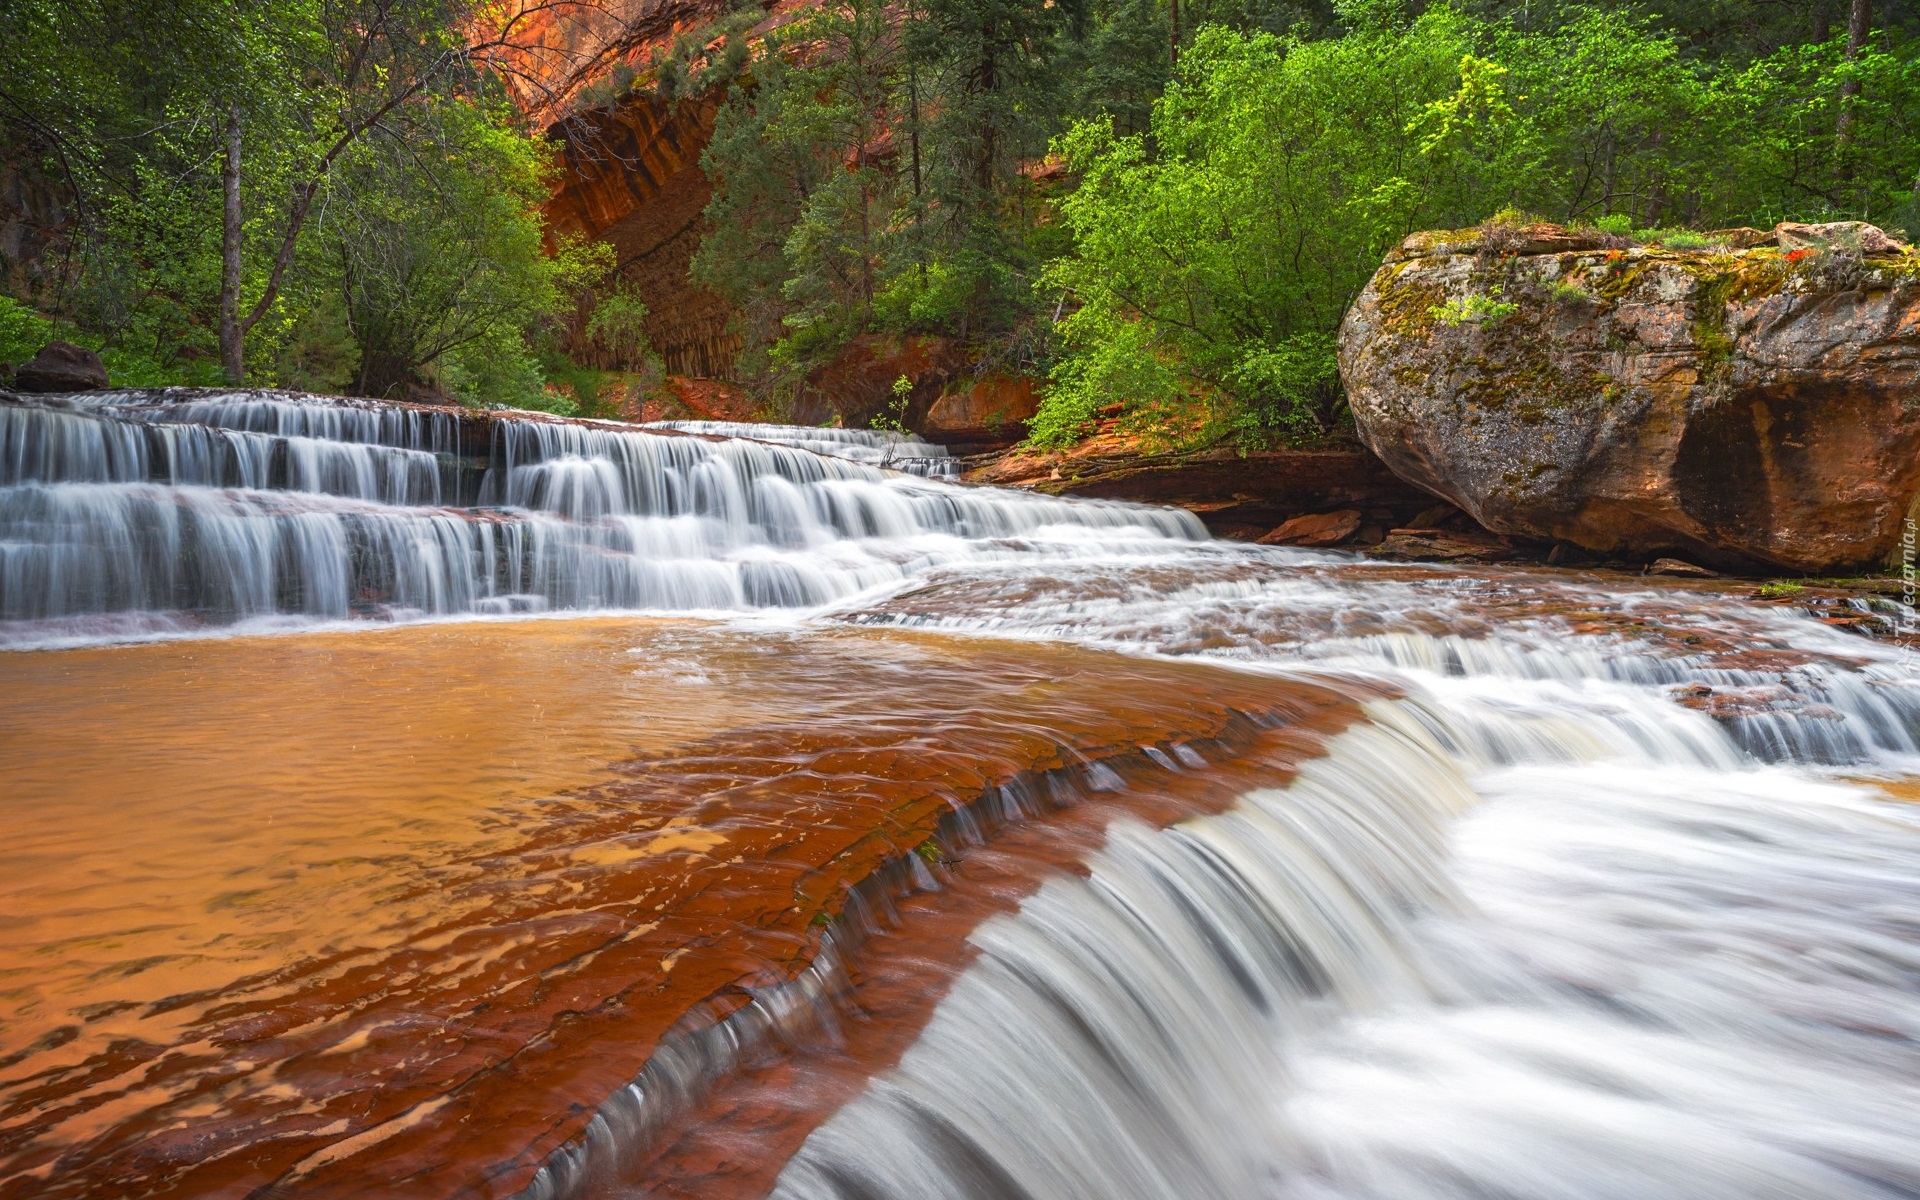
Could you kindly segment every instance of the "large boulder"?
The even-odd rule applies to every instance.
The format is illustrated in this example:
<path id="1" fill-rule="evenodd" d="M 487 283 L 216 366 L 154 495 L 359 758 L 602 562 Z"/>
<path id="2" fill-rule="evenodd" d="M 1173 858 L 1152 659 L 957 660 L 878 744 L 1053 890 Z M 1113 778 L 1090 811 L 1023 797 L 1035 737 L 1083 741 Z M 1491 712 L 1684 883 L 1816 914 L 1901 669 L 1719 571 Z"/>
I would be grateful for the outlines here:
<path id="1" fill-rule="evenodd" d="M 56 340 L 47 344 L 30 360 L 15 369 L 13 385 L 16 391 L 32 393 L 67 393 L 107 388 L 109 382 L 108 373 L 99 356 L 91 350 L 63 341 Z"/>
<path id="2" fill-rule="evenodd" d="M 1920 504 L 1920 258 L 1869 225 L 1783 226 L 1768 240 L 1754 231 L 1730 231 L 1706 248 L 1672 249 L 1546 225 L 1416 234 L 1390 255 L 1351 309 L 1340 331 L 1340 368 L 1363 437 L 1397 475 L 1458 505 L 1493 531 L 1644 561 L 1668 554 L 1727 567 L 1827 574 L 1887 564 Z"/>

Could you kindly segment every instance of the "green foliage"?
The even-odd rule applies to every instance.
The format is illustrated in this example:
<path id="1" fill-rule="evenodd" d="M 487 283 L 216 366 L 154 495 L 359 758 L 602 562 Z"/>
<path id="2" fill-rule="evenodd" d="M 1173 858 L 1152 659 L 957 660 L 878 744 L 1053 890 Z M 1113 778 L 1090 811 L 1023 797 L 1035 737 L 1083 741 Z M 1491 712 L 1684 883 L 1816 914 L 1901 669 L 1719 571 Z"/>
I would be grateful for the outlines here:
<path id="1" fill-rule="evenodd" d="M 1337 4 L 1346 35 L 1335 38 L 1266 38 L 1207 28 L 1196 35 L 1140 137 L 1099 119 L 1082 122 L 1055 143 L 1081 177 L 1080 189 L 1059 203 L 1075 248 L 1046 271 L 1061 298 L 1060 357 L 1029 438 L 1054 446 L 1081 435 L 1094 412 L 1116 401 L 1138 408 L 1182 404 L 1208 413 L 1202 437 L 1229 431 L 1243 441 L 1337 436 L 1342 418 L 1330 339 L 1389 243 L 1416 228 L 1504 227 L 1551 219 L 1675 249 L 1710 249 L 1715 242 L 1697 229 L 1795 219 L 1861 219 L 1920 223 L 1920 61 L 1881 35 L 1850 59 L 1842 39 L 1693 54 L 1677 27 L 1622 5 L 1554 4 L 1481 18 L 1468 9 L 1431 8 L 1416 20 L 1397 2 Z M 1430 314 L 1445 323 L 1497 321 L 1517 310 L 1491 278 Z M 1555 298 L 1582 303 L 1579 288 L 1561 288 Z"/>
<path id="2" fill-rule="evenodd" d="M 1117 400 L 1141 407 L 1173 401 L 1180 396 L 1183 379 L 1173 358 L 1174 348 L 1158 341 L 1156 325 L 1114 310 L 1087 306 L 1072 315 L 1062 326 L 1063 340 L 1073 351 L 1056 362 L 1043 401 L 1028 427 L 1030 444 L 1045 447 L 1065 446 L 1082 436 L 1098 409 Z"/>
<path id="3" fill-rule="evenodd" d="M 1165 71 L 1137 55 L 1165 54 L 1166 25 L 1149 0 L 1120 0 L 1105 9 L 1022 0 L 919 0 L 902 8 L 871 0 L 831 0 L 764 39 L 750 68 L 750 86 L 735 89 L 722 109 L 703 163 L 716 185 L 693 276 L 732 302 L 745 346 L 737 364 L 749 384 L 778 394 L 864 332 L 941 333 L 975 343 L 983 357 L 1028 362 L 1044 350 L 1034 336 L 1037 274 L 1046 259 L 1066 250 L 1068 233 L 1049 217 L 1048 187 L 1032 169 L 1075 104 L 1142 110 Z M 1096 45 L 1133 47 L 1136 58 L 1094 62 L 1089 52 Z"/>
<path id="4" fill-rule="evenodd" d="M 537 203 L 546 195 L 547 156 L 507 107 L 462 0 L 211 0 L 190 4 L 145 4 L 122 0 L 15 0 L 0 54 L 0 135 L 10 159 L 59 187 L 74 223 L 28 284 L 34 301 L 98 341 L 117 382 L 216 381 L 222 286 L 222 171 L 230 126 L 240 129 L 241 275 L 237 310 L 251 382 L 392 394 L 418 384 L 462 387 L 476 400 L 502 402 L 527 396 L 525 366 L 589 272 L 577 247 L 546 255 Z"/>
<path id="5" fill-rule="evenodd" d="M 893 211 L 900 201 L 898 171 L 870 153 L 888 129 L 889 104 L 899 83 L 902 61 L 887 10 L 876 0 L 844 0 L 823 6 L 765 41 L 750 90 L 737 91 L 721 111 L 702 164 L 716 181 L 707 215 L 712 228 L 695 257 L 692 276 L 733 303 L 747 344 L 744 362 L 750 373 L 791 381 L 867 325 L 896 244 Z"/>
<path id="6" fill-rule="evenodd" d="M 1705 234 L 1686 229 L 1643 230 L 1637 235 L 1639 240 L 1671 250 L 1701 250 L 1710 249 L 1719 244 Z"/>
<path id="7" fill-rule="evenodd" d="M 1460 84 L 1450 96 L 1428 103 L 1409 124 L 1407 132 L 1419 136 L 1419 152 L 1428 156 L 1457 145 L 1469 144 L 1482 129 L 1507 127 L 1516 119 L 1504 82 L 1509 70 L 1495 62 L 1469 54 L 1462 56 L 1459 63 Z"/>
<path id="8" fill-rule="evenodd" d="M 1502 291 L 1501 285 L 1489 286 L 1485 293 L 1472 293 L 1429 308 L 1428 313 L 1434 319 L 1449 326 L 1457 326 L 1462 323 L 1493 325 L 1518 311 L 1518 303 L 1498 299 Z"/>
<path id="9" fill-rule="evenodd" d="M 353 390 L 362 395 L 395 396 L 432 379 L 458 397 L 481 403 L 526 404 L 534 392 L 533 352 L 525 336 L 531 319 L 552 318 L 571 306 L 576 291 L 598 283 L 612 263 L 612 250 L 603 243 L 565 242 L 549 255 L 537 206 L 546 194 L 547 163 L 542 148 L 509 128 L 505 116 L 473 103 L 444 103 L 429 114 L 437 123 L 431 142 L 396 148 L 373 141 L 345 161 L 334 184 L 327 220 L 315 230 L 326 258 L 339 264 L 347 325 L 359 353 Z"/>
<path id="10" fill-rule="evenodd" d="M 616 280 L 595 296 L 593 309 L 584 329 L 587 342 L 603 350 L 616 362 L 637 362 L 645 360 L 651 352 L 645 329 L 645 321 L 649 311 L 637 290 L 629 284 Z"/>
<path id="11" fill-rule="evenodd" d="M 348 393 L 359 374 L 360 352 L 348 320 L 344 298 L 338 291 L 323 292 L 292 321 L 279 344 L 272 370 L 275 383 L 292 389 L 323 394 Z"/>
<path id="12" fill-rule="evenodd" d="M 109 341 L 97 332 L 81 328 L 72 322 L 42 314 L 9 297 L 0 296 L 0 361 L 16 367 L 34 356 L 48 341 L 63 340 L 98 352 L 114 387 L 211 386 L 220 381 L 218 365 L 210 360 L 164 361 L 155 355 L 153 337 L 141 337 L 139 328 L 130 329 L 120 341 Z"/>
<path id="13" fill-rule="evenodd" d="M 901 374 L 890 387 L 890 398 L 884 410 L 871 418 L 869 422 L 870 427 L 877 430 L 908 431 L 904 421 L 907 409 L 911 402 L 913 387 L 912 378 Z"/>
<path id="14" fill-rule="evenodd" d="M 1055 262 L 1046 278 L 1077 306 L 1058 325 L 1064 350 L 1029 435 L 1042 445 L 1070 437 L 1099 406 L 1116 400 L 1138 406 L 1194 395 L 1213 407 L 1212 427 L 1251 441 L 1326 436 L 1340 420 L 1332 333 L 1386 245 L 1420 223 L 1442 223 L 1472 203 L 1449 159 L 1472 144 L 1485 104 L 1471 99 L 1455 105 L 1433 153 L 1420 148 L 1435 137 L 1434 106 L 1458 95 L 1467 31 L 1451 13 L 1439 9 L 1402 32 L 1357 32 L 1337 40 L 1308 42 L 1203 29 L 1183 57 L 1180 76 L 1155 107 L 1151 139 L 1115 136 L 1103 122 L 1082 122 L 1055 144 L 1081 177 L 1081 187 L 1059 205 L 1076 238 L 1076 255 Z"/>
<path id="15" fill-rule="evenodd" d="M 17 365 L 33 357 L 43 345 L 54 339 L 55 326 L 53 321 L 9 297 L 0 296 L 0 362 Z"/>

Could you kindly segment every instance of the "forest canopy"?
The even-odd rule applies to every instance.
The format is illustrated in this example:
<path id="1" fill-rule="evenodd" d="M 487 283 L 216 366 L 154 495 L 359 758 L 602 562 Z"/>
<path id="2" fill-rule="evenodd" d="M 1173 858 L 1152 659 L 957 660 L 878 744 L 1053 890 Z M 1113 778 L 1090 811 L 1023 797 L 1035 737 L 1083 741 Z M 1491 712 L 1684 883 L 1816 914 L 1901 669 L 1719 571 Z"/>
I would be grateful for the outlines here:
<path id="1" fill-rule="evenodd" d="M 1920 72 L 1907 0 L 1676 0 L 1672 4 L 1355 0 L 826 0 L 777 10 L 724 2 L 651 62 L 619 66 L 573 102 L 610 105 L 643 90 L 664 103 L 719 103 L 702 166 L 714 185 L 691 278 L 727 301 L 741 347 L 733 377 L 774 413 L 811 374 L 869 334 L 936 335 L 962 345 L 975 368 L 1045 379 L 1033 441 L 1062 445 L 1115 405 L 1197 440 L 1314 442 L 1346 436 L 1332 341 L 1342 315 L 1391 243 L 1415 228 L 1467 226 L 1503 212 L 1659 237 L 1786 220 L 1865 219 L 1899 231 L 1920 229 Z M 102 350 L 122 383 L 243 381 L 389 396 L 425 389 L 473 402 L 566 406 L 550 384 L 579 373 L 566 348 L 583 335 L 644 360 L 636 323 L 656 298 L 619 292 L 608 246 L 555 237 L 539 211 L 560 163 L 554 145 L 511 101 L 513 23 L 451 0 L 0 0 L 12 34 L 0 47 L 0 122 L 15 207 L 55 213 L 66 233 L 29 271 L 14 246 L 0 316 L 0 357 L 18 358 L 55 327 Z"/>

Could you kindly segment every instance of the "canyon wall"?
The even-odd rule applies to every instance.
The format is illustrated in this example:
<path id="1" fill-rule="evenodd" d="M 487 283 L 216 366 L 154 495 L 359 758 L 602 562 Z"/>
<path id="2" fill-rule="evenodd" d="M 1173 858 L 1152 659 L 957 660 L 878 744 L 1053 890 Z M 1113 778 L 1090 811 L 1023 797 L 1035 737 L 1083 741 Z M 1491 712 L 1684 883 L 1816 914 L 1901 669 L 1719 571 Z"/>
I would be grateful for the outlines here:
<path id="1" fill-rule="evenodd" d="M 637 287 L 649 310 L 645 325 L 648 340 L 672 375 L 726 378 L 739 340 L 727 330 L 730 312 L 720 297 L 690 281 L 687 273 L 703 232 L 703 212 L 713 189 L 698 161 L 712 134 L 720 95 L 665 102 L 644 89 L 609 105 L 574 115 L 554 125 L 550 134 L 560 142 L 565 174 L 545 209 L 554 232 L 602 239 L 614 248 L 619 276 Z"/>
<path id="2" fill-rule="evenodd" d="M 720 298 L 690 282 L 687 271 L 702 234 L 702 215 L 712 189 L 699 164 L 725 93 L 663 100 L 647 82 L 649 63 L 667 52 L 676 38 L 726 14 L 726 0 L 594 0 L 578 3 L 520 0 L 501 17 L 513 46 L 509 81 L 521 109 L 559 145 L 561 176 L 544 210 L 554 234 L 602 240 L 614 248 L 619 277 L 636 288 L 650 310 L 644 326 L 649 342 L 673 376 L 726 378 L 738 343 L 726 330 L 730 313 Z M 637 366 L 610 360 L 596 346 L 575 345 L 576 357 L 604 368 Z"/>

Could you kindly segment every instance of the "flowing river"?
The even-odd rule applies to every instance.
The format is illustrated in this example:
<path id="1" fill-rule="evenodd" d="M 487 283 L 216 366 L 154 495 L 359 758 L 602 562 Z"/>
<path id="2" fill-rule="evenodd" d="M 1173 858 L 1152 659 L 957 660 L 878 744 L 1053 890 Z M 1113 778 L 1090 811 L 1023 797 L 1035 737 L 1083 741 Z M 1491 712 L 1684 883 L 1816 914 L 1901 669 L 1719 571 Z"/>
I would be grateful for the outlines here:
<path id="1" fill-rule="evenodd" d="M 1209 540 L 1189 513 L 959 486 L 939 449 L 894 436 L 771 427 L 646 428 L 252 393 L 118 392 L 0 406 L 0 1196 L 1141 1200 L 1884 1200 L 1920 1196 L 1920 682 L 1902 649 L 1751 598 L 1751 587 L 1547 570 L 1427 567 Z"/>

